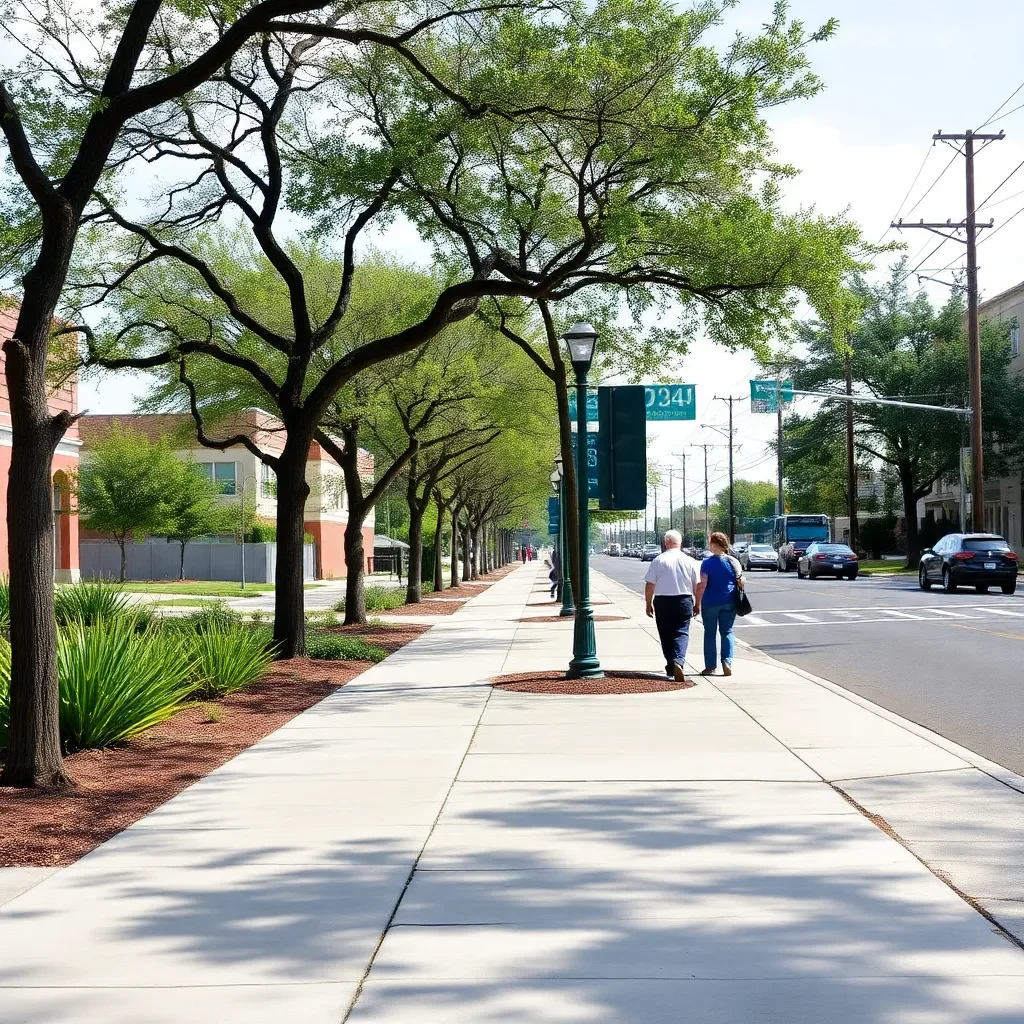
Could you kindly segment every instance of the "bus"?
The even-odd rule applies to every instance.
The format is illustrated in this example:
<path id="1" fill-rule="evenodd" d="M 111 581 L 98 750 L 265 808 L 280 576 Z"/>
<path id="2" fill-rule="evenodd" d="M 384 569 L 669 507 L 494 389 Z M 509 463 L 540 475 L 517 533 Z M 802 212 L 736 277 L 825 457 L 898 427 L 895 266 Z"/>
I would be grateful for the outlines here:
<path id="1" fill-rule="evenodd" d="M 827 515 L 816 515 L 788 514 L 775 517 L 772 539 L 772 545 L 777 551 L 779 571 L 786 572 L 796 568 L 798 558 L 812 541 L 831 542 L 831 521 Z"/>

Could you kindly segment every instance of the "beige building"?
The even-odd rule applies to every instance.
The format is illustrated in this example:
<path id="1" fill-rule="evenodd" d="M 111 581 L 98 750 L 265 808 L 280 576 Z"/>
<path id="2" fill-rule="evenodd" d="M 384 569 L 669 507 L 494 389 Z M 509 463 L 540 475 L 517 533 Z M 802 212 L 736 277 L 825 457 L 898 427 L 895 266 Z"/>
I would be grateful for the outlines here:
<path id="1" fill-rule="evenodd" d="M 996 478 L 986 478 L 984 493 L 983 520 L 979 525 L 983 530 L 1003 535 L 1018 553 L 1024 553 L 1024 533 L 1022 475 L 1020 471 L 1013 474 Z M 979 310 L 981 321 L 994 319 L 1011 324 L 1010 340 L 1011 354 L 1010 373 L 1024 373 L 1024 358 L 1021 347 L 1021 327 L 1024 323 L 1024 281 L 980 303 Z M 932 492 L 919 503 L 918 510 L 921 519 L 930 514 L 939 519 L 943 515 L 952 520 L 957 520 L 960 498 L 959 478 L 937 481 Z"/>

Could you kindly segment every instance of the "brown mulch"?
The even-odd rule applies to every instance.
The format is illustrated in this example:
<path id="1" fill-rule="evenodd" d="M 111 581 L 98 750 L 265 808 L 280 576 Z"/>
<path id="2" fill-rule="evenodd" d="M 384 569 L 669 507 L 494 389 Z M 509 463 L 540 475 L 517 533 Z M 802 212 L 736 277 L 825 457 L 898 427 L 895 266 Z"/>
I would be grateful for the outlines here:
<path id="1" fill-rule="evenodd" d="M 517 621 L 530 623 L 563 622 L 573 622 L 574 616 L 567 616 L 554 615 L 550 616 L 523 616 Z M 627 620 L 628 616 L 606 615 L 595 615 L 592 620 L 596 622 L 621 621 Z"/>
<path id="2" fill-rule="evenodd" d="M 622 671 L 607 671 L 601 679 L 566 679 L 563 672 L 553 671 L 505 674 L 490 681 L 494 688 L 512 692 L 566 695 L 591 695 L 634 694 L 680 690 L 694 687 L 696 683 L 689 679 L 682 683 L 652 674 L 633 673 Z"/>
<path id="3" fill-rule="evenodd" d="M 315 704 L 369 668 L 369 662 L 332 662 L 298 658 L 275 663 L 258 683 L 215 704 L 190 706 L 168 721 L 120 747 L 77 752 L 64 761 L 74 783 L 73 788 L 58 790 L 0 788 L 0 866 L 59 866 L 72 863 L 190 785 Z M 334 631 L 356 636 L 392 652 L 427 630 L 426 625 L 337 627 Z M 210 710 L 220 713 L 220 721 L 209 722 Z"/>
<path id="4" fill-rule="evenodd" d="M 457 587 L 450 587 L 438 593 L 424 590 L 423 599 L 420 603 L 404 605 L 380 614 L 395 615 L 450 615 L 462 607 L 466 601 L 478 596 L 488 587 L 508 574 L 511 569 L 502 569 L 480 577 L 476 581 L 466 582 Z"/>

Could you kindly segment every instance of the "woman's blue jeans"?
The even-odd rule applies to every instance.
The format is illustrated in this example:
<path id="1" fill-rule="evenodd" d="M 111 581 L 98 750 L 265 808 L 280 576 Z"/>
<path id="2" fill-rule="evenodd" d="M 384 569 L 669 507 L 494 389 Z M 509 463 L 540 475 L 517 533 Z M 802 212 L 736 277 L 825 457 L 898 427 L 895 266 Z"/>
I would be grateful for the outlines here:
<path id="1" fill-rule="evenodd" d="M 706 669 L 715 669 L 718 664 L 718 636 L 721 635 L 721 659 L 724 664 L 730 664 L 733 659 L 735 646 L 734 627 L 736 617 L 735 606 L 731 603 L 727 605 L 711 606 L 703 605 L 701 611 L 702 622 L 704 630 L 704 660 Z"/>

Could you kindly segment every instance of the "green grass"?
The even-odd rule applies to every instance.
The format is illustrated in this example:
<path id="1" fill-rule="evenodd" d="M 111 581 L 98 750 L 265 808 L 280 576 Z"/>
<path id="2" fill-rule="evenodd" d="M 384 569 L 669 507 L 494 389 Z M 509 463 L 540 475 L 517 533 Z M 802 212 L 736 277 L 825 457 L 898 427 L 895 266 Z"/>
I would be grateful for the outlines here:
<path id="1" fill-rule="evenodd" d="M 916 569 L 906 569 L 904 560 L 862 559 L 859 563 L 859 571 L 868 575 L 879 573 L 916 574 Z"/>
<path id="2" fill-rule="evenodd" d="M 250 583 L 243 589 L 237 581 L 198 581 L 128 582 L 122 585 L 116 582 L 99 581 L 99 585 L 121 590 L 126 593 L 133 593 L 167 595 L 190 595 L 216 597 L 256 597 L 275 590 L 274 584 L 264 583 Z M 313 589 L 323 586 L 322 582 L 304 584 L 304 589 Z M 71 584 L 57 587 L 58 592 Z"/>

